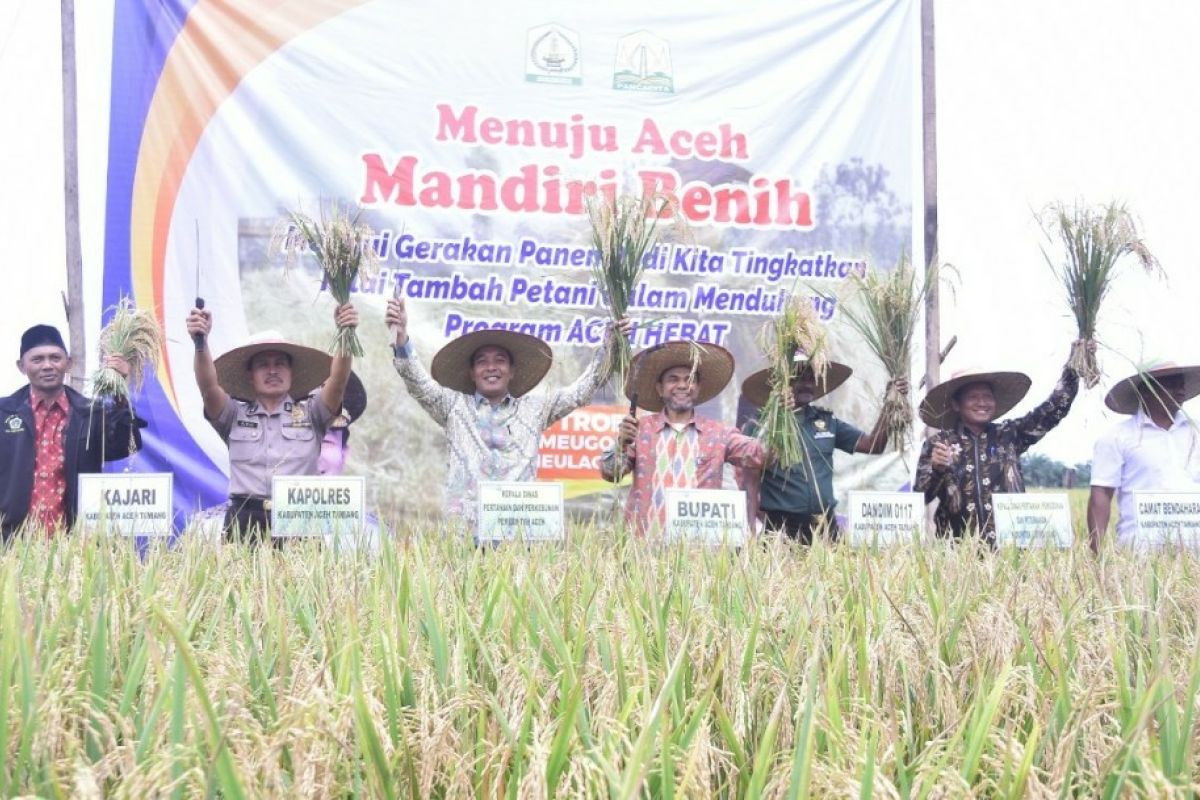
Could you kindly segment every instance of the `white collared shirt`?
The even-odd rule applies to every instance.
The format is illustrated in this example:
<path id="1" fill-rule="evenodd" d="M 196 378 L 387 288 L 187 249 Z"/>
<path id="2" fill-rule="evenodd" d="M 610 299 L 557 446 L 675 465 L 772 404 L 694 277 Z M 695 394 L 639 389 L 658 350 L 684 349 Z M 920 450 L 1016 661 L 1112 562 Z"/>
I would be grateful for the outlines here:
<path id="1" fill-rule="evenodd" d="M 1137 528 L 1134 495 L 1134 491 L 1200 491 L 1200 436 L 1183 411 L 1177 411 L 1171 427 L 1163 430 L 1140 410 L 1115 426 L 1098 439 L 1095 445 L 1090 485 L 1116 489 L 1119 513 L 1117 528 L 1117 543 L 1139 549 L 1156 546 L 1157 542 L 1143 541 Z"/>

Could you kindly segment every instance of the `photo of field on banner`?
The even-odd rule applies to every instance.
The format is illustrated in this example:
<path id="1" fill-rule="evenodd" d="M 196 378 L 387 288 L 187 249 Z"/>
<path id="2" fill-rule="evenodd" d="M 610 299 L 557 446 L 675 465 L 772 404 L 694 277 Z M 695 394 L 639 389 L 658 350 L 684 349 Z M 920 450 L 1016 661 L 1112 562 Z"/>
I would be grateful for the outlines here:
<path id="1" fill-rule="evenodd" d="M 77 519 L 85 535 L 97 533 L 137 537 L 168 538 L 173 534 L 173 475 L 169 473 L 117 473 L 111 474 L 85 473 L 79 475 Z"/>
<path id="2" fill-rule="evenodd" d="M 494 543 L 517 540 L 528 541 L 562 541 L 565 533 L 564 498 L 562 483 L 556 482 L 510 482 L 484 481 L 479 483 L 479 510 L 475 535 L 477 543 Z"/>
<path id="3" fill-rule="evenodd" d="M 745 492 L 737 490 L 669 489 L 665 491 L 666 515 L 666 526 L 664 534 L 665 541 L 685 540 L 702 544 L 718 546 L 722 544 L 737 547 L 743 545 L 748 534 Z"/>
<path id="4" fill-rule="evenodd" d="M 278 476 L 272 480 L 272 536 L 284 538 L 312 537 L 353 544 L 364 538 L 366 529 L 365 480 L 362 476 Z"/>

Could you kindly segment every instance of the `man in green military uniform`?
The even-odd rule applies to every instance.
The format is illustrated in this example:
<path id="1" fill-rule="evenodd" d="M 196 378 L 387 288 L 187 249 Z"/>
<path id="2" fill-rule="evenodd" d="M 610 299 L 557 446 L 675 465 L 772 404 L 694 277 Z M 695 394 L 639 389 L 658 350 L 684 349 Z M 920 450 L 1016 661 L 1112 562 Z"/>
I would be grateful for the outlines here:
<path id="1" fill-rule="evenodd" d="M 759 508 L 759 515 L 768 531 L 779 531 L 802 544 L 811 544 L 814 533 L 825 531 L 830 538 L 836 540 L 838 531 L 834 513 L 836 502 L 833 490 L 833 458 L 835 448 L 848 453 L 881 454 L 888 444 L 887 426 L 881 414 L 869 434 L 838 418 L 828 409 L 814 405 L 814 401 L 837 388 L 851 376 L 853 370 L 845 364 L 830 361 L 823 382 L 818 384 L 804 357 L 799 355 L 791 385 L 794 410 L 801 432 L 801 441 L 804 457 L 800 463 L 788 469 L 770 467 L 763 473 L 743 471 L 740 482 L 750 498 L 750 508 Z M 763 369 L 746 379 L 741 387 L 745 398 L 761 409 L 766 403 L 769 393 L 769 370 Z M 907 381 L 900 379 L 895 382 L 897 390 L 905 396 L 908 392 Z M 745 427 L 747 433 L 756 433 L 758 421 L 752 420 Z"/>

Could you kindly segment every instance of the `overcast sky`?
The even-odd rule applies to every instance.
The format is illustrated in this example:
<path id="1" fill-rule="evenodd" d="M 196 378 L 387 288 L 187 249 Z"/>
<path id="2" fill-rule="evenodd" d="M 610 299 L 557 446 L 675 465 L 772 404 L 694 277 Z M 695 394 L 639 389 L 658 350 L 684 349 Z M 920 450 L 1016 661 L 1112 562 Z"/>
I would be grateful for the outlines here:
<path id="1" fill-rule="evenodd" d="M 1035 381 L 1024 409 L 1048 394 L 1065 358 L 1075 329 L 1039 248 L 1044 243 L 1033 212 L 1054 200 L 1125 201 L 1141 218 L 1147 240 L 1169 274 L 1168 282 L 1141 277 L 1133 267 L 1115 289 L 1101 322 L 1102 362 L 1112 380 L 1132 371 L 1132 363 L 1148 355 L 1200 363 L 1196 305 L 1200 292 L 1200 255 L 1193 236 L 1200 172 L 1200 108 L 1193 91 L 1200 68 L 1200 3 L 1159 0 L 957 0 L 937 2 L 939 220 L 943 260 L 955 264 L 961 276 L 955 296 L 943 295 L 942 336 L 960 339 L 942 374 L 970 365 L 1027 370 Z M 65 289 L 63 231 L 58 3 L 42 0 L 0 1 L 0 221 L 5 286 L 0 305 L 14 359 L 18 331 L 38 321 L 65 322 L 60 293 Z M 1114 419 L 1103 411 L 1103 388 L 1082 394 L 1069 419 L 1039 446 L 1039 451 L 1069 462 L 1089 460 L 1093 440 Z M 77 3 L 81 93 L 108 92 L 104 69 L 112 13 L 98 0 Z M 101 198 L 103 173 L 97 169 L 106 145 L 107 119 L 81 119 L 80 142 L 85 207 Z M 101 218 L 84 216 L 85 267 L 94 275 L 100 270 Z M 0 382 L 5 392 L 18 385 L 16 373 Z M 93 326 L 99 309 L 87 310 Z"/>

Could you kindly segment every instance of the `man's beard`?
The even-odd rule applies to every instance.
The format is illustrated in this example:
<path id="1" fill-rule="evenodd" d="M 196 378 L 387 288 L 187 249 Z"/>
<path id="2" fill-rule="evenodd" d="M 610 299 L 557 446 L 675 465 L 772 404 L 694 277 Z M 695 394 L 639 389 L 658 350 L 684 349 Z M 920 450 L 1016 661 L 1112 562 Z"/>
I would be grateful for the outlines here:
<path id="1" fill-rule="evenodd" d="M 691 397 L 684 400 L 676 400 L 669 397 L 665 402 L 666 409 L 674 413 L 680 413 L 694 410 L 695 405 Z"/>

